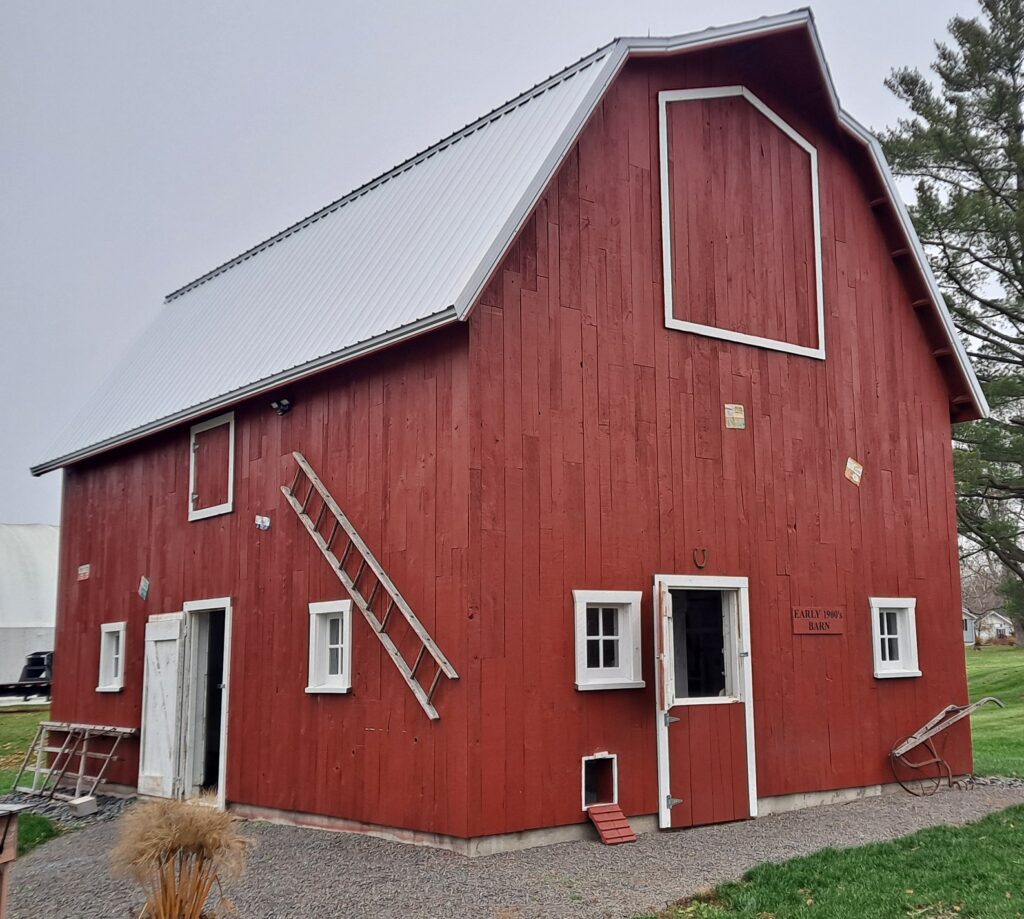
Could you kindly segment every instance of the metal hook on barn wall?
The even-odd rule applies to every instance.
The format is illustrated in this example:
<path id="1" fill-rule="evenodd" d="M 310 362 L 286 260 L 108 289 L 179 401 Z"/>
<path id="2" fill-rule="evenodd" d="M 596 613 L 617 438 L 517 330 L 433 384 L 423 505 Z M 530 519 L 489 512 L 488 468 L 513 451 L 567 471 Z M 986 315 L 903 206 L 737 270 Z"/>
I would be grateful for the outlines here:
<path id="1" fill-rule="evenodd" d="M 695 565 L 698 569 L 702 569 L 706 568 L 708 559 L 708 552 L 707 548 L 702 547 L 693 549 L 693 560 Z"/>

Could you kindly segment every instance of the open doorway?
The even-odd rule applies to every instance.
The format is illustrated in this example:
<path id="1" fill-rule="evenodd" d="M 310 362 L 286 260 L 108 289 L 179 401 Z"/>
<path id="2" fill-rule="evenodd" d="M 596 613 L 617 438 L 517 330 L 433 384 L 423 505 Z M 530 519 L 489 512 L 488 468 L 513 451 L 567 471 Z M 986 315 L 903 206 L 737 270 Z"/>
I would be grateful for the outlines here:
<path id="1" fill-rule="evenodd" d="M 187 622 L 186 670 L 183 691 L 184 714 L 183 734 L 182 793 L 185 798 L 203 797 L 223 806 L 226 755 L 227 679 L 230 637 L 230 614 L 228 606 L 185 603 Z"/>

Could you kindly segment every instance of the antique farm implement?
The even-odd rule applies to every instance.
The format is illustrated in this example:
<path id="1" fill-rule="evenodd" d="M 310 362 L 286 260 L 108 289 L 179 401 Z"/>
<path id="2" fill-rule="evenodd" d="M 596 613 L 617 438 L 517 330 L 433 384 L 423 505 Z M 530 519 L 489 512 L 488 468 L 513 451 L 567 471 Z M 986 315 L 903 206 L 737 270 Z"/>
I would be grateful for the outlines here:
<path id="1" fill-rule="evenodd" d="M 896 744 L 890 753 L 890 762 L 894 776 L 901 786 L 910 793 L 919 796 L 934 794 L 940 787 L 944 778 L 949 788 L 955 784 L 952 770 L 942 755 L 936 750 L 935 738 L 958 722 L 970 716 L 975 710 L 990 702 L 1005 708 L 1004 703 L 996 697 L 988 696 L 964 706 L 952 705 L 946 707 L 916 732 Z M 916 789 L 909 783 L 917 783 Z"/>

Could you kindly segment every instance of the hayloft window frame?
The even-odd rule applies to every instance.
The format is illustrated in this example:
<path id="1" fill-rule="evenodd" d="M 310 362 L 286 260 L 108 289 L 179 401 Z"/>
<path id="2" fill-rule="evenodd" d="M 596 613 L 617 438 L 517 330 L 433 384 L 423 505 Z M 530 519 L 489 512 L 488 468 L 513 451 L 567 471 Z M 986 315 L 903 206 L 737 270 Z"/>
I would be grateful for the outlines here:
<path id="1" fill-rule="evenodd" d="M 607 591 L 573 590 L 574 603 L 576 686 L 578 691 L 643 688 L 646 684 L 642 678 L 641 627 L 640 610 L 642 591 Z M 614 665 L 608 667 L 606 655 L 613 647 Z M 614 624 L 609 622 L 610 610 L 614 610 Z"/>
<path id="2" fill-rule="evenodd" d="M 818 158 L 816 147 L 744 85 L 731 85 L 662 91 L 658 92 L 659 150 L 664 316 L 666 328 L 766 349 L 822 360 L 826 360 L 825 337 L 825 313 Z M 672 223 L 672 205 L 669 140 L 668 106 L 675 103 L 727 97 L 741 97 L 809 156 L 815 279 L 815 313 L 817 345 L 812 347 L 681 319 L 675 316 Z"/>
<path id="3" fill-rule="evenodd" d="M 189 459 L 188 521 L 195 521 L 232 512 L 234 495 L 235 421 L 234 412 L 228 412 L 194 425 L 190 427 Z M 224 425 L 228 425 L 227 495 L 227 499 L 220 504 L 202 508 L 196 508 L 195 503 L 198 497 L 196 489 L 197 482 L 196 457 L 198 435 Z"/>
<path id="4" fill-rule="evenodd" d="M 124 687 L 125 643 L 127 622 L 118 622 L 104 623 L 100 625 L 100 649 L 97 692 L 120 692 Z"/>
<path id="5" fill-rule="evenodd" d="M 916 598 L 870 597 L 869 602 L 871 617 L 874 676 L 879 679 L 920 677 L 922 673 L 920 669 L 918 650 L 916 622 Z"/>
<path id="6" fill-rule="evenodd" d="M 309 646 L 307 694 L 345 694 L 352 691 L 352 600 L 335 600 L 309 603 Z M 333 622 L 338 622 L 336 637 L 331 635 Z M 337 671 L 332 673 L 332 658 L 338 661 Z"/>

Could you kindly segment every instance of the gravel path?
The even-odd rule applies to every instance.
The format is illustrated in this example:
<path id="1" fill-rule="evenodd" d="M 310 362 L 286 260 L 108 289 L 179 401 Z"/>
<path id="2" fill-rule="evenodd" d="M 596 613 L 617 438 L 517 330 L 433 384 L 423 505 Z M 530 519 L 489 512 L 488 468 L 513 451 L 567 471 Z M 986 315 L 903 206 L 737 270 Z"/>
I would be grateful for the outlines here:
<path id="1" fill-rule="evenodd" d="M 643 834 L 636 844 L 608 847 L 588 840 L 474 859 L 436 850 L 397 844 L 362 836 L 255 823 L 245 828 L 254 841 L 247 877 L 232 892 L 242 919 L 314 919 L 318 917 L 430 919 L 445 917 L 495 917 L 499 919 L 533 919 L 537 917 L 630 917 L 660 908 L 703 887 L 735 878 L 757 863 L 782 860 L 830 846 L 847 846 L 894 838 L 930 825 L 971 821 L 993 811 L 1024 802 L 1024 789 L 1006 784 L 943 792 L 926 800 L 899 794 L 766 817 L 753 821 L 674 832 Z M 128 919 L 136 899 L 126 884 L 109 879 L 106 858 L 116 836 L 117 823 L 106 822 L 57 838 L 14 864 L 11 919 Z"/>

